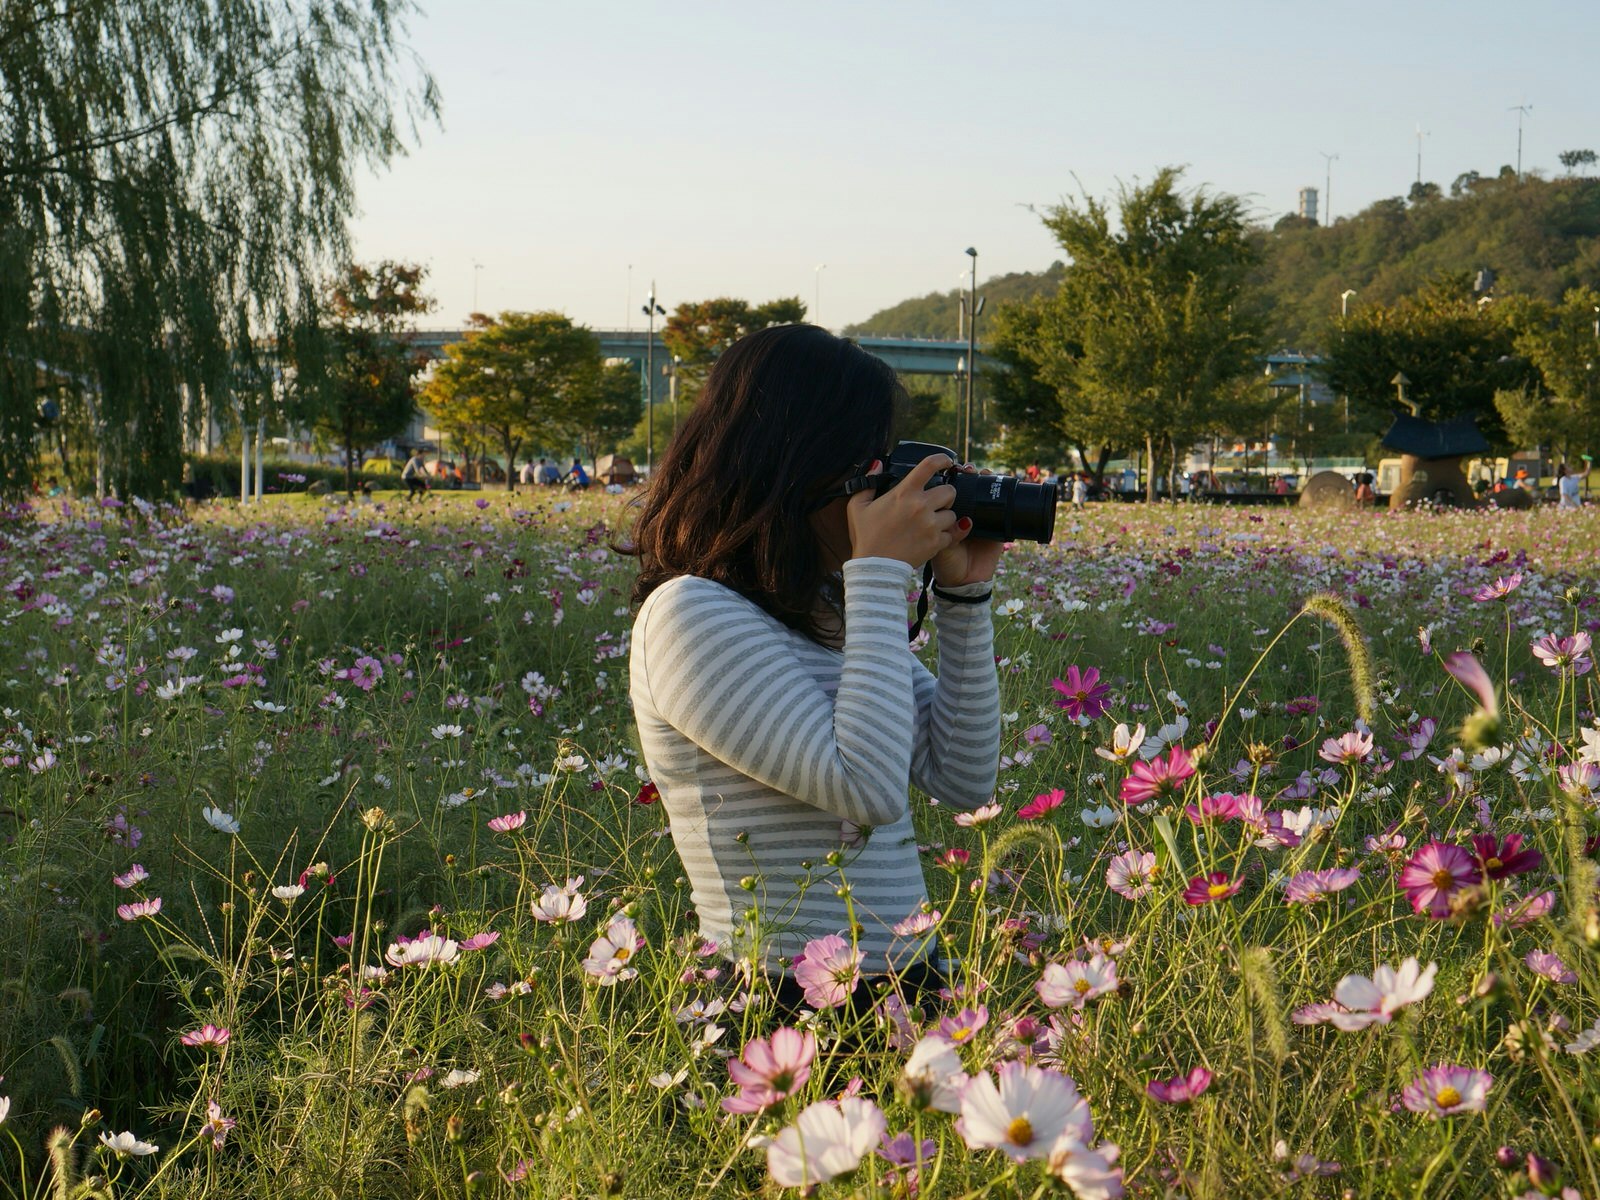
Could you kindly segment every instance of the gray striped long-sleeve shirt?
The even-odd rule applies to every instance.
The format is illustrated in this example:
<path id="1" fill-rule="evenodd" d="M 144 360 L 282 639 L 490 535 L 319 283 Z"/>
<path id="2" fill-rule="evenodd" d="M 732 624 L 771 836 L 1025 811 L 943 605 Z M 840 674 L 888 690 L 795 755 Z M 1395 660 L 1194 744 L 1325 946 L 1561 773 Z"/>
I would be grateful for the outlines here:
<path id="1" fill-rule="evenodd" d="M 970 809 L 991 799 L 999 751 L 999 700 L 990 605 L 935 601 L 940 675 L 936 678 L 912 656 L 906 641 L 906 596 L 915 578 L 908 564 L 869 557 L 844 564 L 845 637 L 842 650 L 826 647 L 787 627 L 735 592 L 704 578 L 683 576 L 661 585 L 642 605 L 633 630 L 630 692 L 646 761 L 661 794 L 677 849 L 686 869 L 702 932 L 728 955 L 772 966 L 777 958 L 794 956 L 810 938 L 849 931 L 852 910 L 867 973 L 905 965 L 927 939 L 894 935 L 892 925 L 915 912 L 927 897 L 909 810 L 908 782 L 948 805 Z M 951 590 L 956 594 L 982 594 L 987 584 Z M 836 850 L 844 856 L 836 868 L 825 861 Z M 837 892 L 848 882 L 850 908 Z"/>

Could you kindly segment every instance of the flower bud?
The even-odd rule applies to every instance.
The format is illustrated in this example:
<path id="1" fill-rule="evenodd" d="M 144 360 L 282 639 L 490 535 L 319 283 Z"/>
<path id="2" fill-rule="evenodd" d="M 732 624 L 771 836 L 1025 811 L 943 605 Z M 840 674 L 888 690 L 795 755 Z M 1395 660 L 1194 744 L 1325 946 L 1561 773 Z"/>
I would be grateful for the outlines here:
<path id="1" fill-rule="evenodd" d="M 1554 1163 L 1530 1151 L 1526 1156 L 1525 1163 L 1528 1176 L 1533 1185 L 1547 1195 L 1554 1194 L 1555 1189 L 1559 1187 L 1559 1170 Z"/>
<path id="2" fill-rule="evenodd" d="M 382 828 L 387 818 L 385 811 L 380 807 L 374 806 L 363 811 L 360 817 L 361 822 L 369 831 L 376 832 Z"/>
<path id="3" fill-rule="evenodd" d="M 452 1114 L 447 1118 L 446 1127 L 446 1138 L 449 1143 L 455 1144 L 461 1142 L 464 1136 L 464 1124 L 460 1114 Z"/>
<path id="4" fill-rule="evenodd" d="M 1521 1155 L 1516 1149 L 1508 1145 L 1502 1145 L 1495 1150 L 1494 1155 L 1496 1163 L 1502 1170 L 1513 1170 L 1521 1161 Z"/>

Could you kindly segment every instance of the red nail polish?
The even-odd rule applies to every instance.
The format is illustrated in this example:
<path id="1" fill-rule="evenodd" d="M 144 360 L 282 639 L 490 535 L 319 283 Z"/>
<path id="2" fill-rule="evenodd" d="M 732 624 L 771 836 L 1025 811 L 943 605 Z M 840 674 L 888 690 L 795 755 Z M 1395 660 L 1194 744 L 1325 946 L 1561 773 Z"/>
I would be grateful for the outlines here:
<path id="1" fill-rule="evenodd" d="M 958 521 L 959 527 L 964 531 L 968 530 L 972 527 L 973 523 L 971 519 L 967 517 L 961 517 Z"/>

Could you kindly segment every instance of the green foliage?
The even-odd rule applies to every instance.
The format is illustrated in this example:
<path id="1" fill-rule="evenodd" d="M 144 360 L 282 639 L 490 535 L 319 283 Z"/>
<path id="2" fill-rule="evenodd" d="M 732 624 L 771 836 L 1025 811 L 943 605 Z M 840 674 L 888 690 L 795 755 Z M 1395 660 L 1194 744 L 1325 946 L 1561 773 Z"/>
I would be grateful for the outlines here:
<path id="1" fill-rule="evenodd" d="M 961 334 L 960 302 L 966 289 L 957 288 L 902 301 L 844 329 L 845 337 L 875 336 L 942 339 L 955 339 Z M 1023 302 L 1039 296 L 1053 294 L 1059 287 L 1066 268 L 1059 260 L 1042 272 L 1014 272 L 988 278 L 979 284 L 979 294 L 987 300 L 985 316 L 981 318 L 978 331 L 981 343 L 988 347 L 987 318 L 999 306 Z"/>
<path id="2" fill-rule="evenodd" d="M 1511 442 L 1519 448 L 1561 443 L 1569 447 L 1568 458 L 1594 445 L 1600 430 L 1600 388 L 1595 377 L 1600 368 L 1600 293 L 1589 286 L 1571 289 L 1558 305 L 1527 299 L 1513 305 L 1516 352 L 1534 366 L 1539 377 L 1514 390 L 1500 390 L 1494 400 Z"/>
<path id="3" fill-rule="evenodd" d="M 1051 208 L 1044 221 L 1072 262 L 1055 296 L 1023 311 L 1003 327 L 1000 339 L 1011 362 L 1033 375 L 1037 383 L 1017 383 L 1006 402 L 1015 410 L 1036 409 L 1027 424 L 1053 426 L 1079 444 L 1142 446 L 1152 462 L 1158 447 L 1171 453 L 1228 422 L 1227 401 L 1236 395 L 1235 382 L 1254 372 L 1262 325 L 1244 289 L 1255 256 L 1241 199 L 1180 188 L 1181 170 L 1167 167 L 1146 186 L 1124 187 L 1118 196 L 1115 229 L 1110 208 L 1092 197 Z M 1149 485 L 1153 498 L 1157 473 L 1150 472 Z"/>
<path id="4" fill-rule="evenodd" d="M 798 297 L 780 298 L 752 306 L 748 301 L 725 297 L 705 301 L 680 303 L 661 328 L 661 338 L 669 354 L 678 357 L 678 403 L 691 406 L 697 398 L 711 366 L 724 350 L 746 334 L 776 325 L 796 323 L 805 320 L 806 306 Z"/>
<path id="5" fill-rule="evenodd" d="M 299 330 L 293 343 L 295 369 L 289 413 L 343 450 L 346 464 L 346 490 L 353 492 L 355 470 L 365 448 L 403 433 L 416 411 L 413 379 L 424 363 L 402 336 L 412 318 L 433 308 L 433 301 L 421 291 L 425 268 L 386 260 L 371 267 L 353 263 L 329 286 L 323 310 L 328 316 L 323 325 Z"/>
<path id="6" fill-rule="evenodd" d="M 618 394 L 622 379 L 616 372 L 602 374 L 598 340 L 592 332 L 557 312 L 502 312 L 498 318 L 477 316 L 464 340 L 445 346 L 445 356 L 424 388 L 424 402 L 443 431 L 470 439 L 477 430 L 505 455 L 507 491 L 514 487 L 514 467 L 522 445 L 551 446 L 578 435 L 596 441 L 622 425 L 629 413 L 627 397 Z"/>
<path id="7" fill-rule="evenodd" d="M 1353 405 L 1380 412 L 1400 408 L 1395 375 L 1406 376 L 1405 401 L 1418 415 L 1432 420 L 1477 413 L 1485 435 L 1496 441 L 1503 435 L 1494 414 L 1495 392 L 1532 383 L 1531 364 L 1516 354 L 1518 305 L 1501 305 L 1474 295 L 1469 274 L 1443 275 L 1416 294 L 1391 305 L 1366 304 L 1351 312 L 1336 335 L 1324 365 L 1334 390 L 1348 395 Z"/>
<path id="8" fill-rule="evenodd" d="M 1600 280 L 1600 180 L 1502 177 L 1485 177 L 1471 170 L 1456 177 L 1448 196 L 1409 206 L 1399 197 L 1376 202 L 1360 213 L 1324 228 L 1289 224 L 1252 233 L 1261 257 L 1251 282 L 1268 316 L 1268 334 L 1273 345 L 1324 351 L 1336 337 L 1342 291 L 1355 289 L 1347 308 L 1352 318 L 1368 305 L 1390 306 L 1420 291 L 1444 273 L 1461 276 L 1487 266 L 1498 272 L 1497 296 L 1521 294 L 1554 303 L 1572 288 Z"/>
<path id="9" fill-rule="evenodd" d="M 208 412 L 226 417 L 239 405 L 252 417 L 271 379 L 252 359 L 256 345 L 277 343 L 314 318 L 315 280 L 343 254 L 356 176 L 399 152 L 411 125 L 437 110 L 432 82 L 411 60 L 403 41 L 410 0 L 81 0 L 72 4 L 12 3 L 0 7 L 0 304 L 0 491 L 16 496 L 29 480 L 41 388 L 63 403 L 62 419 L 100 464 L 99 483 L 154 496 L 178 482 L 184 431 L 197 428 Z"/>

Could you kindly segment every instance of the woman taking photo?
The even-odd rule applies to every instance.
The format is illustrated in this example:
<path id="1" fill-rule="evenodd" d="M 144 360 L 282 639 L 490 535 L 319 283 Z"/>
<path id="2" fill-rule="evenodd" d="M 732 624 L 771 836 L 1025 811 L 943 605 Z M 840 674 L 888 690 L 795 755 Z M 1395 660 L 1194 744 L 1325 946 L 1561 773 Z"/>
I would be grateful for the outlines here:
<path id="1" fill-rule="evenodd" d="M 865 977 L 894 975 L 909 993 L 943 985 L 928 933 L 893 931 L 927 902 L 907 795 L 912 783 L 946 806 L 971 809 L 992 798 L 998 761 L 1000 711 L 988 598 L 1001 544 L 967 539 L 972 523 L 952 513 L 953 486 L 924 487 L 951 460 L 933 455 L 880 497 L 871 486 L 847 495 L 846 483 L 880 471 L 890 454 L 895 410 L 905 394 L 886 363 L 813 325 L 789 325 L 758 331 L 730 347 L 712 368 L 702 396 L 665 455 L 633 528 L 632 545 L 640 560 L 631 660 L 631 694 L 645 761 L 662 796 L 703 935 L 732 960 L 747 960 L 771 975 L 780 1005 L 799 1008 L 800 988 L 787 970 L 808 940 L 836 933 L 860 950 Z M 907 597 L 930 562 L 938 637 L 938 678 L 914 658 L 907 643 Z"/>

